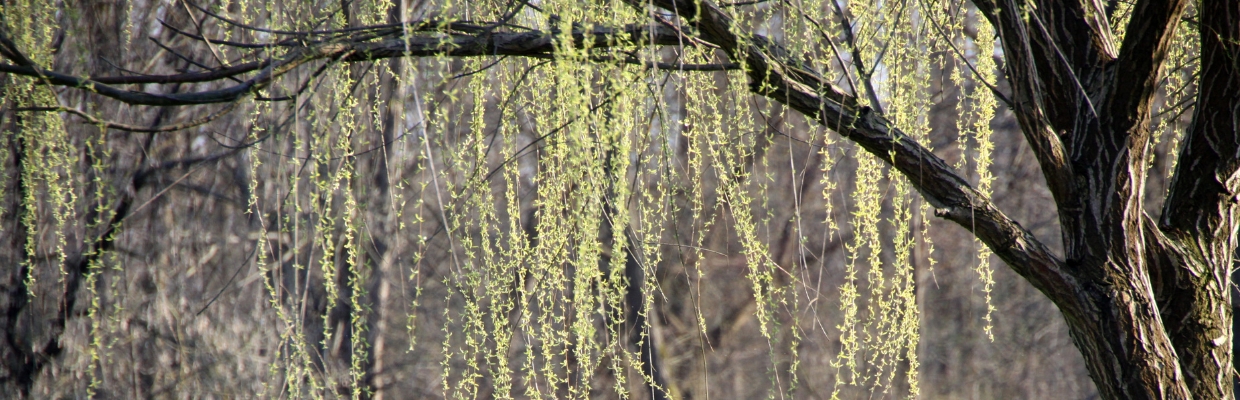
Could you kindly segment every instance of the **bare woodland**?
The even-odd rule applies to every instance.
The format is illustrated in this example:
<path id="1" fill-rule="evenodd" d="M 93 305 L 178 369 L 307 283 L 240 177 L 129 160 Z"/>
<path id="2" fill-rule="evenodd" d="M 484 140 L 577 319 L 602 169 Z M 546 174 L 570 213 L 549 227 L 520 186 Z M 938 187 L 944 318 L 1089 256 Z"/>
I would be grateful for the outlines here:
<path id="1" fill-rule="evenodd" d="M 912 398 L 1233 399 L 1233 283 L 1240 184 L 1240 4 L 1232 0 L 1089 0 L 607 1 L 503 0 L 460 3 L 402 0 L 295 2 L 248 0 L 117 0 L 88 2 L 0 0 L 0 393 L 21 398 Z"/>

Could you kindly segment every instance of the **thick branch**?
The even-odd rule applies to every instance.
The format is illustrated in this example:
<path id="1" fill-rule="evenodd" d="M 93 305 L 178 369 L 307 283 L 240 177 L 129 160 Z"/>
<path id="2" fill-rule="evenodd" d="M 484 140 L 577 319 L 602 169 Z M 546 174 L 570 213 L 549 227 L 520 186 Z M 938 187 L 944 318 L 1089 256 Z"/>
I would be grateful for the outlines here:
<path id="1" fill-rule="evenodd" d="M 1036 6 L 1021 0 L 973 0 L 978 8 L 995 27 L 1008 58 L 1009 78 L 1015 92 L 1037 97 L 1036 102 L 1024 102 L 1017 96 L 1018 112 L 1037 112 L 1047 119 L 1054 131 L 1063 134 L 1073 131 L 1080 117 L 1095 118 L 1090 98 L 1099 92 L 1099 80 L 1101 68 L 1116 58 L 1113 36 L 1099 8 L 1087 12 L 1084 5 L 1096 8 L 1097 2 L 1063 1 L 1037 2 Z M 1027 110 L 1033 106 L 1039 110 Z"/>
<path id="2" fill-rule="evenodd" d="M 1188 390 L 1171 342 L 1158 319 L 1156 302 L 1149 295 L 1149 282 L 1143 274 L 1106 276 L 1114 279 L 1097 279 L 1098 273 L 1120 271 L 1131 266 L 1102 258 L 1103 264 L 1069 265 L 1056 257 L 1026 230 L 996 209 L 990 201 L 973 189 L 942 160 L 901 132 L 887 120 L 866 108 L 858 108 L 854 99 L 790 65 L 779 48 L 760 36 L 740 36 L 731 32 L 733 20 L 708 0 L 655 0 L 655 5 L 680 12 L 681 17 L 693 24 L 712 42 L 718 44 L 736 61 L 743 60 L 749 72 L 752 90 L 810 116 L 855 142 L 905 175 L 936 210 L 936 214 L 963 226 L 985 243 L 1013 269 L 1050 298 L 1064 314 L 1078 347 L 1085 356 L 1091 374 L 1107 398 L 1135 398 L 1188 397 Z M 1047 40 L 1052 36 L 1043 32 Z"/>
<path id="3" fill-rule="evenodd" d="M 1130 145 L 1144 147 L 1149 135 L 1148 124 L 1152 99 L 1157 89 L 1163 62 L 1173 39 L 1181 16 L 1187 4 L 1187 0 L 1144 0 L 1136 4 L 1126 32 L 1118 59 L 1111 72 L 1112 82 L 1108 85 L 1110 92 L 1101 111 L 1106 117 L 1103 123 L 1111 136 L 1110 141 L 1119 143 L 1129 136 Z"/>
<path id="4" fill-rule="evenodd" d="M 1233 348 L 1228 334 L 1231 322 L 1229 298 L 1230 274 L 1237 245 L 1236 227 L 1240 221 L 1240 71 L 1240 4 L 1232 0 L 1207 0 L 1199 3 L 1201 49 L 1202 59 L 1196 106 L 1167 196 L 1159 225 L 1169 238 L 1167 247 L 1177 256 L 1174 263 L 1164 267 L 1164 293 L 1160 293 L 1160 302 L 1169 331 L 1178 332 L 1176 346 L 1186 369 L 1196 373 L 1189 380 L 1190 389 L 1200 398 L 1232 398 Z"/>
<path id="5" fill-rule="evenodd" d="M 649 4 L 673 11 L 695 28 L 701 39 L 718 46 L 749 74 L 752 91 L 784 104 L 840 133 L 901 172 L 936 210 L 936 214 L 971 231 L 1012 268 L 1049 297 L 1064 314 L 1099 386 L 1110 397 L 1155 397 L 1157 389 L 1174 396 L 1185 392 L 1178 362 L 1157 315 L 1141 263 L 1096 252 L 1083 269 L 1080 258 L 1061 260 L 1024 228 L 1006 216 L 941 159 L 894 126 L 891 122 L 791 58 L 786 50 L 764 36 L 734 33 L 734 19 L 709 0 L 628 0 L 641 10 Z M 1097 220 L 1078 219 L 1093 205 L 1078 199 L 1077 187 L 1081 185 L 1068 156 L 1060 135 L 1101 133 L 1099 112 L 1091 97 L 1116 96 L 1121 90 L 1133 90 L 1140 98 L 1148 87 L 1102 90 L 1101 76 L 1115 55 L 1105 20 L 1100 20 L 1096 1 L 1089 2 L 1095 13 L 1085 13 L 1077 1 L 1053 1 L 1035 8 L 1015 0 L 975 0 L 1000 33 L 1006 51 L 1018 118 L 1042 165 L 1065 222 L 1066 236 L 1085 237 L 1094 230 L 1075 230 L 1082 225 L 1097 230 Z M 564 33 L 535 31 L 521 33 L 450 29 L 434 32 L 397 29 L 360 31 L 327 41 L 296 47 L 278 58 L 203 73 L 155 77 L 117 77 L 79 78 L 29 65 L 0 64 L 0 72 L 31 76 L 43 83 L 89 90 L 126 103 L 162 106 L 234 102 L 269 86 L 275 79 L 307 63 L 324 60 L 355 62 L 397 57 L 450 56 L 517 56 L 548 58 L 565 45 L 580 48 L 630 47 L 639 44 L 674 45 L 686 42 L 681 29 L 658 25 L 584 29 Z M 1230 164 L 1191 171 L 1203 182 L 1176 182 L 1168 207 L 1205 196 L 1217 206 L 1234 199 L 1240 184 L 1233 159 Z M 255 74 L 233 86 L 204 92 L 160 94 L 120 89 L 108 84 L 208 81 Z M 1199 164 L 1191 152 L 1195 136 L 1204 150 L 1218 151 L 1210 134 L 1193 135 L 1186 144 L 1182 164 Z M 1235 137 L 1235 89 L 1225 101 L 1206 109 L 1230 118 L 1230 134 Z M 1203 32 L 1233 41 L 1220 45 L 1234 57 L 1235 35 L 1212 31 L 1236 24 L 1202 22 Z M 1100 177 L 1102 185 L 1082 185 L 1102 191 L 1090 201 L 1110 199 L 1119 174 Z M 1196 119 L 1215 135 L 1225 133 L 1222 118 L 1214 114 Z M 1152 61 L 1155 75 L 1160 54 L 1146 60 L 1133 54 L 1130 68 L 1139 71 Z M 1115 172 L 1083 164 L 1077 173 Z M 1118 271 L 1118 280 L 1094 279 Z M 1230 202 L 1225 215 L 1235 222 Z M 1105 160 L 1123 160 L 1123 151 Z M 1161 44 L 1168 33 L 1155 34 Z M 729 68 L 734 64 L 721 64 L 710 68 Z M 1236 154 L 1233 136 L 1229 154 Z M 1182 245 L 1175 254 L 1186 254 Z M 1163 260 L 1173 258 L 1162 251 Z M 1152 383 L 1172 382 L 1164 387 Z"/>
<path id="6" fill-rule="evenodd" d="M 1192 122 L 1188 129 L 1164 207 L 1160 225 L 1170 231 L 1191 232 L 1206 229 L 1205 235 L 1219 228 L 1234 226 L 1233 211 L 1240 192 L 1240 177 L 1236 174 L 1240 166 L 1240 139 L 1238 135 L 1240 112 L 1240 46 L 1240 21 L 1235 16 L 1240 14 L 1240 4 L 1229 0 L 1210 0 L 1202 2 L 1199 12 L 1201 19 L 1200 31 L 1202 56 L 1200 80 Z"/>

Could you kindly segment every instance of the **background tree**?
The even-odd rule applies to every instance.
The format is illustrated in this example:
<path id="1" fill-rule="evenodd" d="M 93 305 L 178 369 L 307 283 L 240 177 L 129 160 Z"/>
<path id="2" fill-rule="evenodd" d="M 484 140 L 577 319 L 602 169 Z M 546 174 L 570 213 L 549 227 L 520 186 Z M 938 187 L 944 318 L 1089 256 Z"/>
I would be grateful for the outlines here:
<path id="1" fill-rule="evenodd" d="M 986 336 L 992 335 L 990 251 L 1056 305 L 1099 393 L 1107 398 L 1230 398 L 1232 394 L 1230 272 L 1235 246 L 1240 70 L 1240 6 L 1226 0 L 1106 2 L 750 2 L 719 4 L 704 0 L 606 3 L 547 2 L 274 4 L 261 2 L 3 3 L 0 39 L 4 92 L 5 250 L 0 339 L 5 384 L 22 394 L 158 396 L 174 391 L 230 393 L 260 391 L 269 396 L 383 396 L 394 384 L 447 397 L 707 396 L 729 380 L 737 397 L 767 392 L 806 396 L 919 395 L 919 328 L 933 256 L 977 270 Z M 1050 195 L 1059 219 L 1037 227 L 1060 240 L 1023 227 L 992 203 L 996 171 L 1021 175 L 1016 162 L 994 169 L 996 135 L 1013 119 L 1028 145 L 999 148 L 1034 155 L 1046 188 L 1019 187 L 1022 196 Z M 984 247 L 968 262 L 931 249 L 930 211 L 970 232 Z M 720 348 L 760 349 L 738 368 Z M 754 370 L 767 379 L 762 386 L 744 387 Z"/>

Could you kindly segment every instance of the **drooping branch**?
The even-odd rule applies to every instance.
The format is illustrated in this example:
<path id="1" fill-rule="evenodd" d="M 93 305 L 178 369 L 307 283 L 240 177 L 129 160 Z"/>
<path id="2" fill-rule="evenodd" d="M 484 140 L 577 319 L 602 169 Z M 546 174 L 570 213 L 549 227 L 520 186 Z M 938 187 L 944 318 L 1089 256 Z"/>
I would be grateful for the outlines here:
<path id="1" fill-rule="evenodd" d="M 840 29 L 844 34 L 844 38 L 850 52 L 850 57 L 859 76 L 859 80 L 872 107 L 880 112 L 884 111 L 877 96 L 877 91 L 874 87 L 872 80 L 872 71 L 867 69 L 864 63 L 864 59 L 857 45 L 854 31 L 853 30 L 854 25 L 843 8 L 838 2 L 832 1 L 833 9 L 837 18 L 839 19 Z"/>
<path id="2" fill-rule="evenodd" d="M 652 4 L 667 10 L 674 10 L 700 32 L 705 40 L 720 46 L 735 61 L 744 64 L 751 80 L 751 90 L 793 108 L 856 143 L 903 174 L 936 210 L 936 214 L 950 220 L 971 231 L 1015 270 L 1057 302 L 1061 309 L 1071 312 L 1080 308 L 1075 290 L 1078 286 L 1072 277 L 1064 271 L 1064 263 L 1028 231 L 1002 213 L 944 161 L 893 125 L 887 119 L 865 107 L 858 106 L 855 98 L 832 86 L 829 82 L 789 61 L 783 49 L 773 42 L 759 35 L 741 36 L 733 32 L 734 20 L 710 0 L 657 0 Z M 640 9 L 646 3 L 630 1 Z"/>
<path id="3" fill-rule="evenodd" d="M 1024 228 L 1006 216 L 941 159 L 902 132 L 883 116 L 857 104 L 856 98 L 841 91 L 818 74 L 794 62 L 780 45 L 760 35 L 739 36 L 732 32 L 733 18 L 709 0 L 658 0 L 653 5 L 676 12 L 698 30 L 701 40 L 718 46 L 749 72 L 752 91 L 787 105 L 852 140 L 905 175 L 923 196 L 938 209 L 937 214 L 970 230 L 1014 268 L 1066 309 L 1078 309 L 1073 292 L 1077 285 L 1064 270 L 1063 262 Z M 346 32 L 353 35 L 294 48 L 281 58 L 248 63 L 211 72 L 157 77 L 112 77 L 80 78 L 31 66 L 0 64 L 0 72 L 36 77 L 45 83 L 89 90 L 126 103 L 165 106 L 233 102 L 267 86 L 275 79 L 311 61 L 327 59 L 354 62 L 400 57 L 453 56 L 457 57 L 501 55 L 552 58 L 559 40 L 571 40 L 572 47 L 597 49 L 638 44 L 683 45 L 683 30 L 662 24 L 632 25 L 621 28 L 578 29 L 562 34 L 537 30 L 517 33 L 449 25 L 452 32 L 427 32 L 427 23 L 410 23 L 416 30 L 386 27 Z M 257 74 L 234 86 L 201 92 L 161 94 L 120 89 L 104 82 L 124 83 L 202 81 L 208 77 L 234 77 L 257 70 Z M 735 64 L 723 64 L 702 69 L 732 69 Z"/>
<path id="4" fill-rule="evenodd" d="M 941 160 L 883 118 L 820 79 L 800 71 L 775 44 L 760 36 L 733 33 L 734 24 L 731 18 L 708 0 L 661 0 L 654 5 L 677 12 L 711 42 L 719 45 L 735 60 L 747 66 L 752 90 L 810 116 L 855 142 L 905 175 L 939 215 L 973 232 L 1014 270 L 1054 301 L 1064 315 L 1087 362 L 1091 374 L 1106 398 L 1131 398 L 1188 397 L 1190 392 L 1171 340 L 1158 318 L 1158 312 L 1142 262 L 1109 258 L 1128 250 L 1126 236 L 1089 235 L 1103 227 L 1110 229 L 1121 226 L 1096 223 L 1107 219 L 1126 224 L 1128 219 L 1114 218 L 1115 210 L 1130 210 L 1126 202 L 1113 202 L 1115 198 L 1130 199 L 1141 191 L 1111 190 L 1123 182 L 1125 190 L 1133 187 L 1118 179 L 1125 172 L 1088 166 L 1094 180 L 1107 186 L 1086 186 L 1096 196 L 1079 203 L 1060 203 L 1061 215 L 1065 204 L 1090 205 L 1074 210 L 1091 219 L 1067 228 L 1087 228 L 1078 232 L 1065 233 L 1065 237 L 1090 237 L 1103 246 L 1083 247 L 1090 259 L 1064 263 L 1017 223 L 1006 217 Z M 1063 53 L 1050 30 L 1078 25 L 1090 32 L 1088 23 L 1048 25 L 1040 21 L 1037 33 L 1020 24 L 1011 24 L 1022 29 L 1011 36 L 1025 50 L 1030 62 L 1022 100 L 1033 99 L 1028 113 L 1038 130 L 1026 135 L 1040 142 L 1044 169 L 1049 171 L 1048 180 L 1059 178 L 1057 200 L 1064 199 L 1081 181 L 1067 161 L 1062 143 L 1054 130 L 1056 115 L 1042 116 L 1048 110 L 1070 117 L 1063 133 L 1095 133 L 1100 131 L 1097 116 L 1089 102 L 1094 79 L 1082 80 L 1080 71 L 1100 70 L 1103 65 L 1091 62 L 1111 57 L 1105 46 L 1073 49 L 1097 54 L 1074 57 Z M 1054 52 L 1057 66 L 1038 59 L 1032 49 Z M 1068 91 L 1047 95 L 1045 79 L 1052 79 L 1050 88 Z M 1049 105 L 1037 102 L 1060 99 L 1067 103 Z M 1037 67 L 1045 67 L 1054 73 L 1044 77 Z M 1014 12 L 1002 14 L 1014 20 L 1021 17 Z M 1090 123 L 1094 126 L 1077 132 L 1077 128 Z M 1122 151 L 1112 159 L 1125 161 Z M 1132 248 L 1140 248 L 1140 237 Z"/>
<path id="5" fill-rule="evenodd" d="M 695 29 L 681 29 L 654 14 L 650 26 L 580 29 L 562 33 L 552 31 L 498 32 L 499 27 L 458 26 L 436 30 L 423 24 L 413 31 L 401 25 L 303 35 L 302 41 L 280 41 L 280 56 L 198 73 L 158 76 L 75 77 L 24 63 L 16 47 L 5 45 L 0 54 L 15 64 L 0 64 L 0 72 L 31 76 L 43 83 L 87 90 L 128 103 L 161 106 L 235 102 L 266 88 L 285 73 L 314 62 L 358 62 L 398 57 L 466 56 L 518 56 L 551 59 L 567 40 L 572 47 L 596 49 L 642 45 L 712 44 L 726 52 L 732 62 L 692 66 L 652 63 L 634 58 L 618 59 L 622 51 L 594 57 L 603 62 L 623 61 L 661 68 L 713 70 L 742 68 L 749 74 L 751 91 L 782 103 L 843 135 L 896 169 L 937 209 L 936 214 L 971 231 L 1012 267 L 1057 304 L 1075 328 L 1091 322 L 1086 319 L 1100 315 L 1122 320 L 1133 315 L 1111 315 L 1105 306 L 1119 304 L 1108 296 L 1125 296 L 1130 292 L 1105 292 L 1097 282 L 1082 282 L 1077 258 L 1070 264 L 1055 256 L 1027 230 L 1001 212 L 943 161 L 884 118 L 794 59 L 780 45 L 763 36 L 736 32 L 733 18 L 709 0 L 655 0 L 654 5 L 674 12 Z M 1018 119 L 1037 156 L 1061 210 L 1085 210 L 1076 193 L 1077 181 L 1063 137 L 1083 139 L 1077 129 L 1092 122 L 1092 132 L 1100 132 L 1100 110 L 1094 106 L 1093 97 L 1115 96 L 1116 90 L 1102 90 L 1105 65 L 1114 61 L 1115 50 L 1105 18 L 1100 20 L 1097 1 L 1088 2 L 1094 13 L 1085 12 L 1078 2 L 1051 2 L 1032 9 L 1013 0 L 977 1 L 985 14 L 995 24 L 1003 41 Z M 225 79 L 238 79 L 237 85 L 202 92 L 165 94 L 126 90 L 111 85 L 153 83 L 210 82 Z M 220 42 L 200 35 L 193 37 L 204 42 L 247 48 L 277 48 L 271 45 Z M 1196 170 L 1198 177 L 1233 184 L 1232 175 L 1205 174 L 1216 170 Z M 1120 339 L 1098 345 L 1097 352 L 1117 352 L 1126 343 Z M 1135 368 L 1116 373 L 1111 383 L 1118 382 L 1149 371 Z M 1177 362 L 1149 357 L 1173 373 L 1179 374 Z M 1231 185 L 1213 194 L 1235 194 Z M 1108 321 L 1112 328 L 1132 321 Z M 1139 327 L 1161 330 L 1161 325 L 1147 324 Z M 629 0 L 641 10 L 648 3 Z M 1187 144 L 1183 160 L 1192 160 Z M 1077 228 L 1065 222 L 1067 231 Z"/>

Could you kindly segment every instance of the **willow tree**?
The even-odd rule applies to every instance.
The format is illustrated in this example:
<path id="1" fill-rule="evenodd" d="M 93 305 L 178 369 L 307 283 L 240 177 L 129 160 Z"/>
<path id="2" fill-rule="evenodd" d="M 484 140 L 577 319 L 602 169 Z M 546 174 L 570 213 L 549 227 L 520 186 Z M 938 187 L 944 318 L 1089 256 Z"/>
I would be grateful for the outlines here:
<path id="1" fill-rule="evenodd" d="M 204 166 L 234 159 L 255 234 L 248 259 L 266 288 L 271 326 L 278 330 L 264 390 L 271 396 L 365 395 L 377 385 L 370 372 L 384 344 L 367 342 L 369 281 L 388 264 L 420 264 L 436 239 L 448 270 L 441 353 L 445 396 L 590 396 L 599 374 L 623 397 L 636 385 L 656 398 L 669 395 L 646 317 L 658 289 L 651 277 L 672 246 L 700 260 L 710 252 L 701 243 L 717 212 L 741 245 L 761 333 L 769 346 L 790 349 L 790 359 L 771 358 L 773 386 L 787 392 L 798 386 L 796 345 L 809 331 L 788 316 L 815 306 L 802 288 L 808 276 L 802 226 L 820 223 L 848 243 L 838 301 L 835 395 L 851 384 L 875 390 L 899 385 L 916 397 L 917 305 L 911 275 L 929 213 L 963 227 L 985 246 L 976 263 L 988 297 L 991 252 L 1057 305 L 1104 398 L 1232 398 L 1230 289 L 1240 186 L 1240 5 L 1230 0 L 1045 1 L 973 0 L 971 5 L 931 1 L 713 3 L 709 0 L 632 0 L 623 2 L 511 1 L 428 4 L 346 1 L 331 5 L 271 2 L 159 3 L 148 20 L 108 7 L 120 29 L 68 30 L 93 9 L 38 0 L 0 5 L 0 73 L 4 73 L 5 169 L 10 266 L 3 290 L 0 352 L 6 381 L 25 394 L 51 362 L 74 353 L 93 380 L 106 366 L 108 330 L 119 326 L 125 303 L 99 306 L 125 268 L 116 244 L 125 239 L 126 221 L 169 189 L 139 204 L 137 193 L 177 170 L 170 188 Z M 822 171 L 834 170 L 841 145 L 827 130 L 871 154 L 858 159 L 848 224 L 801 219 L 801 200 L 792 201 L 792 268 L 778 260 L 753 206 L 777 195 L 802 199 L 804 187 L 777 194 L 749 164 L 764 149 L 752 132 L 779 133 L 788 126 L 761 113 L 774 103 L 818 126 L 799 126 Z M 1059 254 L 991 203 L 990 121 L 1002 105 L 1012 110 L 1039 163 L 1059 216 L 1063 254 Z M 928 148 L 934 78 L 949 80 L 963 91 L 957 126 L 969 147 L 954 166 Z M 186 61 L 180 74 L 146 74 L 143 65 L 104 65 L 108 60 L 63 55 L 65 47 L 130 46 L 134 35 L 148 36 L 170 57 Z M 222 152 L 158 163 L 148 153 L 155 138 L 218 124 L 231 114 Z M 1145 190 L 1162 136 L 1180 145 L 1165 198 Z M 60 336 L 83 314 L 91 341 L 64 344 Z M 135 133 L 148 133 L 129 166 L 114 151 Z M 392 103 L 380 75 L 419 100 Z M 668 226 L 678 212 L 699 222 L 684 233 Z M 117 117 L 152 112 L 155 123 L 134 124 Z M 52 312 L 31 307 L 40 294 L 57 299 Z M 66 125 L 84 123 L 96 133 L 69 136 Z M 322 360 L 342 351 L 344 363 L 334 370 Z M 407 245 L 420 250 L 398 258 L 388 250 Z M 394 159 L 406 160 L 414 170 L 395 170 Z M 169 110 L 193 114 L 174 123 Z M 455 67 L 427 70 L 420 61 Z M 312 289 L 324 304 L 305 301 Z"/>

